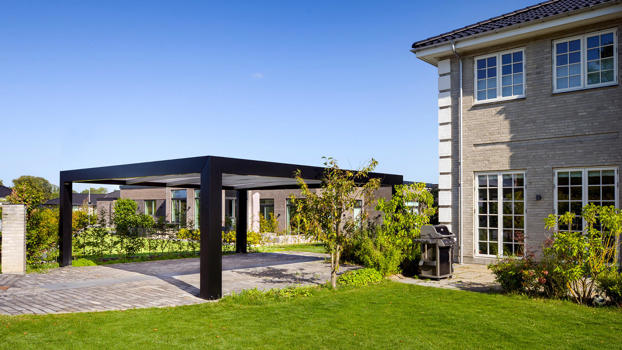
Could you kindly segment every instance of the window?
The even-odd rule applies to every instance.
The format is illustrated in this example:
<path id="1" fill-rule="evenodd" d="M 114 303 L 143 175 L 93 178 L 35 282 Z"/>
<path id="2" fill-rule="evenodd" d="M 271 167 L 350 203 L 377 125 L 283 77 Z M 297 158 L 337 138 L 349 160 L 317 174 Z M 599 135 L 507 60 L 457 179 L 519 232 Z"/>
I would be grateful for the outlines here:
<path id="1" fill-rule="evenodd" d="M 195 190 L 194 192 L 195 200 L 194 219 L 194 228 L 199 230 L 200 226 L 200 220 L 199 222 L 200 214 L 200 190 Z"/>
<path id="2" fill-rule="evenodd" d="M 514 50 L 476 58 L 475 61 L 475 78 L 476 101 L 492 101 L 510 99 L 524 96 L 524 49 Z"/>
<path id="3" fill-rule="evenodd" d="M 554 66 L 554 91 L 568 91 L 585 88 L 617 84 L 617 67 L 616 56 L 617 48 L 615 31 L 609 30 L 576 37 L 558 40 L 554 42 L 554 52 L 553 56 Z"/>
<path id="4" fill-rule="evenodd" d="M 270 215 L 274 215 L 274 199 L 260 199 L 260 213 L 264 218 L 269 219 Z"/>
<path id="5" fill-rule="evenodd" d="M 353 209 L 353 218 L 355 222 L 358 227 L 361 227 L 362 223 L 362 200 L 356 200 L 355 205 Z"/>
<path id="6" fill-rule="evenodd" d="M 178 223 L 186 221 L 186 201 L 187 195 L 186 190 L 171 190 L 171 197 L 172 198 L 171 205 L 171 222 Z"/>
<path id="7" fill-rule="evenodd" d="M 523 173 L 495 173 L 477 175 L 477 195 L 478 205 L 476 222 L 478 235 L 477 252 L 481 255 L 504 256 L 516 255 L 520 256 L 524 255 L 525 231 L 525 177 Z"/>
<path id="8" fill-rule="evenodd" d="M 156 201 L 154 200 L 145 200 L 144 203 L 144 211 L 145 215 L 155 216 L 156 212 Z"/>
<path id="9" fill-rule="evenodd" d="M 286 199 L 286 234 L 299 234 L 299 221 L 296 220 L 296 206 L 290 199 Z M 302 200 L 299 197 L 297 200 L 298 201 Z"/>
<path id="10" fill-rule="evenodd" d="M 572 169 L 556 170 L 555 175 L 555 183 L 556 187 L 555 196 L 555 211 L 556 215 L 561 215 L 567 212 L 571 212 L 580 217 L 582 208 L 589 203 L 601 206 L 618 206 L 617 189 L 617 170 L 610 168 L 592 168 L 590 169 Z M 584 223 L 580 220 L 575 220 L 570 230 L 579 232 L 582 231 Z M 568 230 L 568 226 L 560 225 L 559 230 Z"/>

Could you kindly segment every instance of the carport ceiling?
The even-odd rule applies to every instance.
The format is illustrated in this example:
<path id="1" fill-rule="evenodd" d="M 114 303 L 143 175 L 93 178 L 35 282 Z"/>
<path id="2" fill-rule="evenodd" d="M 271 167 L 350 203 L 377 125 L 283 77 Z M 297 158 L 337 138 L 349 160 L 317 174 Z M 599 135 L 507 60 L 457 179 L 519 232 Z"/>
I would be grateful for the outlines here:
<path id="1" fill-rule="evenodd" d="M 112 183 L 138 186 L 142 185 L 170 187 L 181 187 L 200 188 L 201 173 L 191 173 L 187 174 L 155 176 L 135 177 L 108 179 L 103 179 L 83 182 L 87 183 L 91 182 L 96 183 Z M 222 184 L 223 188 L 237 190 L 261 188 L 266 188 L 290 186 L 297 186 L 295 178 L 278 177 L 249 175 L 243 175 L 222 173 Z M 321 180 L 305 179 L 305 182 L 309 185 L 317 185 L 321 184 Z"/>

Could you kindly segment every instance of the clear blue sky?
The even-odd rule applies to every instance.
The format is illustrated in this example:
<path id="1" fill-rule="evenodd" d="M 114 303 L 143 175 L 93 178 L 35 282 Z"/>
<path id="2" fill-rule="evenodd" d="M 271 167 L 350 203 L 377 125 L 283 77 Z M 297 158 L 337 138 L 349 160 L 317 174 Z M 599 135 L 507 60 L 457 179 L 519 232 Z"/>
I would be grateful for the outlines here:
<path id="1" fill-rule="evenodd" d="M 408 51 L 412 42 L 535 3 L 523 1 L 227 1 L 14 1 L 0 2 L 0 122 L 2 150 L 0 177 L 6 185 L 22 174 L 42 176 L 58 184 L 58 170 L 185 157 L 208 154 L 314 165 L 320 165 L 322 155 L 336 157 L 343 167 L 357 167 L 373 156 L 379 161 L 378 171 L 403 174 L 408 180 L 437 182 L 436 69 L 421 61 Z"/>

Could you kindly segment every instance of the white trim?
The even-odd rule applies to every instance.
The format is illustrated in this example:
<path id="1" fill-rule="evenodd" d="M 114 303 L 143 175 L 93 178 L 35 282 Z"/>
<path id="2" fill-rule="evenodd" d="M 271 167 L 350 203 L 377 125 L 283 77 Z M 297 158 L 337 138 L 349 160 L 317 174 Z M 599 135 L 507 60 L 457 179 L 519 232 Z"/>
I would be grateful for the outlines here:
<path id="1" fill-rule="evenodd" d="M 576 14 L 572 15 L 562 15 L 553 19 L 547 18 L 540 22 L 536 22 L 532 24 L 512 26 L 505 30 L 486 32 L 480 35 L 470 36 L 464 40 L 455 42 L 455 49 L 471 49 L 498 44 L 512 40 L 517 40 L 554 31 L 564 30 L 593 23 L 617 18 L 622 16 L 622 4 L 616 4 L 599 8 L 595 10 L 587 9 Z M 418 49 L 411 49 L 411 52 L 415 53 L 418 58 L 434 65 L 440 56 L 449 55 L 452 53 L 452 47 L 450 42 L 444 42 L 436 45 Z"/>
<path id="2" fill-rule="evenodd" d="M 588 172 L 596 170 L 604 171 L 605 170 L 614 170 L 614 183 L 615 189 L 614 204 L 616 208 L 620 208 L 619 187 L 619 169 L 615 166 L 598 166 L 594 167 L 568 168 L 555 168 L 553 174 L 554 178 L 553 185 L 553 204 L 554 206 L 553 211 L 557 217 L 559 215 L 558 210 L 558 172 L 582 172 L 582 208 L 588 204 L 588 192 L 589 188 L 588 179 Z"/>
<path id="3" fill-rule="evenodd" d="M 552 79 L 553 93 L 558 93 L 596 88 L 617 85 L 618 83 L 618 33 L 617 28 L 611 28 L 609 29 L 597 31 L 575 36 L 558 39 L 552 42 Z M 604 34 L 606 33 L 613 33 L 613 54 L 614 80 L 611 82 L 602 83 L 590 85 L 587 84 L 587 37 Z M 577 87 L 570 87 L 562 89 L 557 89 L 557 59 L 556 44 L 562 42 L 568 42 L 574 40 L 580 40 L 580 56 L 581 78 L 581 85 Z"/>
<path id="4" fill-rule="evenodd" d="M 523 255 L 527 254 L 528 236 L 527 229 L 528 225 L 527 218 L 527 170 L 512 170 L 509 171 L 475 172 L 473 179 L 474 199 L 473 203 L 474 207 L 473 214 L 473 256 L 476 258 L 495 258 L 502 257 L 503 249 L 503 175 L 511 175 L 516 174 L 523 175 L 523 233 L 524 237 L 523 246 Z M 498 225 L 497 232 L 497 241 L 498 247 L 497 249 L 498 255 L 484 254 L 479 254 L 479 188 L 478 177 L 483 175 L 488 176 L 493 175 L 497 175 L 497 204 Z"/>
<path id="5" fill-rule="evenodd" d="M 526 61 L 525 46 L 511 49 L 474 57 L 473 62 L 473 76 L 474 90 L 473 97 L 474 105 L 478 104 L 503 101 L 524 98 L 526 97 Z M 523 93 L 520 95 L 514 95 L 503 97 L 502 94 L 502 56 L 508 54 L 512 54 L 518 52 L 522 52 L 522 63 Z M 492 57 L 496 57 L 497 64 L 496 67 L 496 98 L 479 100 L 478 97 L 478 74 L 477 76 L 478 69 L 477 64 L 478 60 L 487 59 Z M 517 73 L 511 73 L 512 76 Z"/>

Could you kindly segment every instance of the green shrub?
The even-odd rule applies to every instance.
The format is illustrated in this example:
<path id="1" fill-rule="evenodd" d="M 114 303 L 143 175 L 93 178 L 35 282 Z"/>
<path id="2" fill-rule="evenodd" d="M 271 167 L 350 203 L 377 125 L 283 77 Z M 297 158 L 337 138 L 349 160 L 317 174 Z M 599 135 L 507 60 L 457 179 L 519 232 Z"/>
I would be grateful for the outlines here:
<path id="1" fill-rule="evenodd" d="M 91 260 L 90 259 L 82 258 L 78 258 L 80 259 L 76 259 L 72 260 L 72 266 L 96 266 L 97 264 Z"/>
<path id="2" fill-rule="evenodd" d="M 260 213 L 260 233 L 277 233 L 278 229 L 278 222 L 273 213 L 270 213 L 268 218 L 264 217 L 264 215 Z"/>
<path id="3" fill-rule="evenodd" d="M 263 237 L 261 233 L 252 231 L 247 232 L 247 245 L 250 246 L 256 245 L 260 245 L 264 243 Z"/>
<path id="4" fill-rule="evenodd" d="M 58 255 L 58 210 L 43 208 L 36 208 L 31 211 L 30 216 L 27 221 L 26 248 L 27 246 L 27 260 L 28 264 L 36 264 L 55 261 Z"/>
<path id="5" fill-rule="evenodd" d="M 230 243 L 235 243 L 236 239 L 236 232 L 234 231 L 223 231 L 222 234 L 222 239 L 223 243 L 227 243 L 232 244 Z"/>
<path id="6" fill-rule="evenodd" d="M 377 283 L 383 280 L 383 275 L 378 271 L 374 269 L 370 268 L 366 268 L 362 269 L 354 270 L 346 272 L 339 276 L 338 281 L 337 281 L 339 285 L 348 286 L 365 286 L 370 284 Z"/>
<path id="7" fill-rule="evenodd" d="M 546 260 L 537 263 L 532 256 L 520 257 L 508 257 L 488 266 L 495 276 L 495 280 L 499 283 L 504 291 L 508 293 L 513 293 L 561 298 L 567 296 L 566 286 L 563 282 L 562 276 L 553 271 L 550 261 Z"/>
<path id="8" fill-rule="evenodd" d="M 597 278 L 597 284 L 600 290 L 605 293 L 611 302 L 618 306 L 622 306 L 622 274 L 616 271 L 609 271 L 602 274 Z"/>
<path id="9" fill-rule="evenodd" d="M 319 288 L 316 286 L 292 286 L 281 289 L 260 290 L 256 288 L 244 290 L 239 293 L 234 292 L 230 295 L 223 298 L 220 302 L 233 302 L 243 304 L 252 304 L 250 305 L 262 304 L 271 301 L 281 301 L 310 296 L 314 290 Z"/>
<path id="10" fill-rule="evenodd" d="M 375 237 L 367 237 L 362 240 L 359 251 L 357 252 L 358 260 L 366 267 L 371 268 L 379 272 L 385 276 L 395 274 L 400 272 L 400 265 L 404 259 L 403 255 L 401 250 L 383 235 L 379 235 Z"/>

